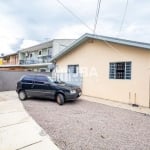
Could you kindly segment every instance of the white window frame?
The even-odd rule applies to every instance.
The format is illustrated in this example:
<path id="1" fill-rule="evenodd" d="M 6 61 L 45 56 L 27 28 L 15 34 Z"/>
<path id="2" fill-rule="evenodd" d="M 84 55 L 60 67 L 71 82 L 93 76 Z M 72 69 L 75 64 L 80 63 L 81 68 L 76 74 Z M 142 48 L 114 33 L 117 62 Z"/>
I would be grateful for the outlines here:
<path id="1" fill-rule="evenodd" d="M 40 50 L 39 52 L 38 50 L 38 55 L 41 56 L 42 54 L 42 50 Z M 41 54 L 40 55 L 40 53 L 41 53 Z"/>
<path id="2" fill-rule="evenodd" d="M 132 62 L 130 61 L 125 61 L 121 62 L 110 62 L 109 65 L 109 79 L 118 79 L 127 80 L 131 80 L 132 70 L 131 71 L 132 67 Z M 124 68 L 121 68 L 119 71 L 119 63 L 121 66 L 121 63 L 123 67 L 124 65 Z"/>
<path id="3" fill-rule="evenodd" d="M 78 64 L 74 64 L 72 65 L 68 65 L 68 73 L 71 74 L 78 74 L 79 72 L 79 65 Z M 77 68 L 72 68 L 73 70 L 73 72 L 71 71 L 71 67 L 75 67 Z"/>

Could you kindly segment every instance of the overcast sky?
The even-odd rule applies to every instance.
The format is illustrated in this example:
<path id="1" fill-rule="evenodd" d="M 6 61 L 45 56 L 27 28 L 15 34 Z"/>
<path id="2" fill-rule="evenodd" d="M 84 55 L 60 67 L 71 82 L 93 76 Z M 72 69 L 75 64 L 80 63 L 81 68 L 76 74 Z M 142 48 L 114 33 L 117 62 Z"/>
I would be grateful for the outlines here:
<path id="1" fill-rule="evenodd" d="M 77 38 L 86 33 L 91 33 L 94 27 L 94 23 L 97 5 L 97 0 L 80 0 L 76 1 L 72 0 L 59 0 L 77 16 L 82 20 L 80 20 L 74 16 L 68 11 L 56 0 L 27 0 L 23 1 L 19 0 L 1 0 L 0 3 L 0 54 L 3 53 L 5 54 L 12 53 L 18 50 L 49 40 L 56 38 Z M 128 0 L 128 4 L 127 11 L 120 33 L 119 32 L 126 5 L 127 0 L 101 0 L 101 7 L 96 30 L 96 34 L 101 35 L 116 37 L 145 42 L 150 43 L 150 0 Z"/>

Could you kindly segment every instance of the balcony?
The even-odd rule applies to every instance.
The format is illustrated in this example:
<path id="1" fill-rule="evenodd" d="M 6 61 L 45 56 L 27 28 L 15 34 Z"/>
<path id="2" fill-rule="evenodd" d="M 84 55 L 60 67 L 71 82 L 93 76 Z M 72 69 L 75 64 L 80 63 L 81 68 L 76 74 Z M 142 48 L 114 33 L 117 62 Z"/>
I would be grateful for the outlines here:
<path id="1" fill-rule="evenodd" d="M 43 56 L 36 58 L 28 58 L 25 60 L 19 60 L 19 64 L 23 64 L 21 65 L 28 64 L 33 64 L 46 63 L 50 63 L 51 55 L 47 55 L 49 56 Z"/>

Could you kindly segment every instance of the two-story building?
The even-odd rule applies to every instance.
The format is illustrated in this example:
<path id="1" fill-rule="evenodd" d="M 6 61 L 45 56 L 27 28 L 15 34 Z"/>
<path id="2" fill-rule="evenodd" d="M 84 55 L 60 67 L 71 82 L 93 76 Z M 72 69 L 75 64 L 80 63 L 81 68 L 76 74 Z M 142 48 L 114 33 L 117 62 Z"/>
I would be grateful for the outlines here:
<path id="1" fill-rule="evenodd" d="M 4 56 L 0 59 L 2 59 L 0 63 L 0 70 L 9 70 L 24 71 L 28 71 L 45 72 L 51 72 L 51 71 L 54 67 L 53 63 L 49 62 L 52 58 L 53 57 L 59 53 L 70 44 L 75 40 L 73 39 L 55 39 L 50 41 L 36 45 L 28 48 L 22 49 L 15 53 Z"/>
<path id="2" fill-rule="evenodd" d="M 18 51 L 19 59 L 19 65 L 23 66 L 21 67 L 26 67 L 26 70 L 31 71 L 46 72 L 44 71 L 48 72 L 53 68 L 53 64 L 51 63 L 50 62 L 51 59 L 65 48 L 75 40 L 73 39 L 56 39 L 43 43 L 27 48 L 23 49 Z"/>

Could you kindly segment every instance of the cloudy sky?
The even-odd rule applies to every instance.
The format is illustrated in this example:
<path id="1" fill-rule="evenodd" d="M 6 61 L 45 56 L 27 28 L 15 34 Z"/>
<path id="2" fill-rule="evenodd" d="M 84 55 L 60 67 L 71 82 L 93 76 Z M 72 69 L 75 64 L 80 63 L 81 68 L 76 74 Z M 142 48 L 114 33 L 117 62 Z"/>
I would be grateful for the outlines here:
<path id="1" fill-rule="evenodd" d="M 1 0 L 0 3 L 0 54 L 3 53 L 5 54 L 12 53 L 18 50 L 55 38 L 76 38 L 80 37 L 83 33 L 93 33 L 94 24 L 97 5 L 97 0 L 80 0 L 76 1 L 72 0 L 52 0 L 54 1 L 46 0 L 27 0 L 23 1 L 19 0 Z M 150 43 L 150 0 L 128 0 L 128 5 L 127 10 L 124 21 L 122 21 L 124 14 L 127 0 L 101 0 L 101 7 L 100 11 L 96 30 L 96 34 L 102 35 L 122 38 Z M 59 3 L 64 4 L 65 8 Z M 123 24 L 121 27 L 121 22 Z"/>

